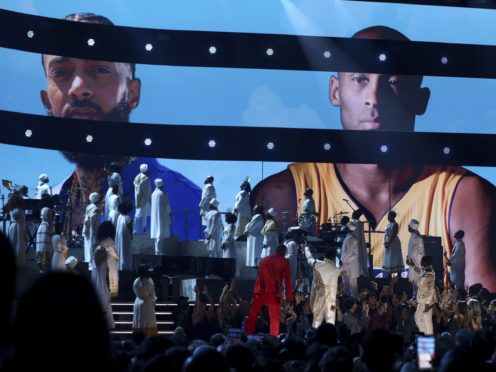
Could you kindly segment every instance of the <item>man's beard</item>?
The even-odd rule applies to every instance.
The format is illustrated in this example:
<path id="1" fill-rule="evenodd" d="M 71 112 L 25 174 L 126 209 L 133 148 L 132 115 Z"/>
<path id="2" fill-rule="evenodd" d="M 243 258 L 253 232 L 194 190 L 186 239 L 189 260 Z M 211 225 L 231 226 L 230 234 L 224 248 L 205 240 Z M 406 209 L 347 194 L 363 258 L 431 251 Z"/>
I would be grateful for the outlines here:
<path id="1" fill-rule="evenodd" d="M 60 151 L 65 158 L 65 159 L 74 164 L 79 168 L 87 170 L 92 170 L 101 169 L 108 166 L 113 162 L 118 162 L 122 164 L 128 164 L 130 157 L 126 156 L 96 154 L 92 153 L 78 153 L 66 151 Z M 109 112 L 104 114 L 103 121 L 122 122 L 129 122 L 129 120 L 131 109 L 127 101 L 123 97 L 116 107 Z M 77 104 L 78 107 L 84 106 L 84 104 Z"/>

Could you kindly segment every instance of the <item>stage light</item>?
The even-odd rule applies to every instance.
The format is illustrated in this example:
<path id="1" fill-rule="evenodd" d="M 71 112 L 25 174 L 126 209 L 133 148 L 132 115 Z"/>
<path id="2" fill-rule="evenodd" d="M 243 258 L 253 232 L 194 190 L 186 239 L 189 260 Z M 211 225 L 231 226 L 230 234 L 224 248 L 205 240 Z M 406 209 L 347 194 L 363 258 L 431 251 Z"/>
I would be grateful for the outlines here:
<path id="1" fill-rule="evenodd" d="M 91 135 L 87 135 L 86 138 L 86 142 L 91 143 L 93 140 L 93 136 Z"/>
<path id="2" fill-rule="evenodd" d="M 324 58 L 328 58 L 327 59 L 331 57 L 331 52 L 326 50 L 323 54 Z"/>
<path id="3" fill-rule="evenodd" d="M 386 54 L 382 53 L 378 55 L 380 56 L 378 57 L 381 62 L 382 62 L 386 61 L 387 57 Z"/>
<path id="4" fill-rule="evenodd" d="M 272 142 L 268 142 L 267 145 L 266 144 L 268 150 L 273 150 L 275 146 L 276 145 Z"/>
<path id="5" fill-rule="evenodd" d="M 446 57 L 442 57 L 441 60 L 442 65 L 443 64 L 447 64 L 448 62 L 448 58 Z"/>
<path id="6" fill-rule="evenodd" d="M 388 150 L 388 146 L 386 145 L 382 145 L 380 148 L 380 150 L 382 153 L 386 153 Z"/>
<path id="7" fill-rule="evenodd" d="M 91 47 L 95 45 L 95 40 L 92 38 L 90 38 L 90 40 L 89 38 L 87 42 L 88 46 L 89 46 Z"/>
<path id="8" fill-rule="evenodd" d="M 212 139 L 212 141 L 211 139 L 208 143 L 208 145 L 210 148 L 214 148 L 216 145 L 216 141 Z"/>
<path id="9" fill-rule="evenodd" d="M 330 151 L 331 147 L 331 144 L 329 143 L 325 143 L 324 146 L 323 145 L 325 151 Z"/>
<path id="10" fill-rule="evenodd" d="M 266 53 L 268 56 L 272 56 L 274 54 L 274 50 L 272 48 L 268 48 L 266 51 Z"/>
<path id="11" fill-rule="evenodd" d="M 25 131 L 25 135 L 28 139 L 29 138 L 31 137 L 33 133 L 32 130 L 29 129 Z"/>
<path id="12" fill-rule="evenodd" d="M 150 138 L 146 138 L 144 141 L 144 143 L 146 146 L 150 146 L 152 144 L 152 140 Z"/>
<path id="13" fill-rule="evenodd" d="M 443 152 L 445 155 L 449 155 L 451 151 L 450 147 L 446 146 L 443 148 Z"/>
<path id="14" fill-rule="evenodd" d="M 146 51 L 151 51 L 153 49 L 153 45 L 151 43 L 147 43 L 145 46 Z"/>
<path id="15" fill-rule="evenodd" d="M 29 38 L 33 38 L 34 36 L 34 31 L 30 30 L 27 32 L 27 37 Z"/>
<path id="16" fill-rule="evenodd" d="M 209 49 L 209 53 L 211 54 L 215 54 L 217 50 L 215 46 L 211 46 Z"/>

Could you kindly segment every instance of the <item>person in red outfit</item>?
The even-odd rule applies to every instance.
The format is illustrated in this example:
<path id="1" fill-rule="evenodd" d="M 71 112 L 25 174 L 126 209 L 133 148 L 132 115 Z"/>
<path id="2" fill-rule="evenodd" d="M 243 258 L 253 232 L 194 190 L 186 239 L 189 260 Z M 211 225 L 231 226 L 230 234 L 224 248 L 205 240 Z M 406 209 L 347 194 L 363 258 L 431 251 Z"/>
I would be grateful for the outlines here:
<path id="1" fill-rule="evenodd" d="M 270 335 L 278 337 L 279 333 L 280 318 L 282 298 L 282 286 L 284 282 L 286 297 L 286 301 L 291 301 L 293 296 L 289 261 L 285 258 L 286 248 L 285 244 L 280 244 L 274 253 L 262 259 L 259 264 L 259 268 L 258 277 L 255 283 L 254 290 L 254 297 L 252 305 L 248 314 L 248 318 L 245 325 L 245 330 L 247 334 L 253 334 L 255 331 L 255 325 L 258 314 L 261 308 L 265 303 L 268 307 L 270 322 Z"/>

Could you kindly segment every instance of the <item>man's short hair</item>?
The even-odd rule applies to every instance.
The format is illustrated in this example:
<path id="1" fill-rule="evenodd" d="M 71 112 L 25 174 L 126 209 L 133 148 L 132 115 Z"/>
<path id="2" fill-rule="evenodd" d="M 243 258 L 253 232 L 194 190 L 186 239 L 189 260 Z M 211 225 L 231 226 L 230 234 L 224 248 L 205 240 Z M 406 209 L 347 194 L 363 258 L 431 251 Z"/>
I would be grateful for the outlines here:
<path id="1" fill-rule="evenodd" d="M 286 245 L 282 244 L 279 244 L 276 249 L 275 252 L 277 254 L 283 256 L 286 254 L 287 249 Z"/>
<path id="2" fill-rule="evenodd" d="M 99 15 L 92 13 L 83 12 L 79 13 L 73 13 L 68 15 L 63 19 L 65 20 L 78 22 L 89 23 L 100 24 L 114 26 L 114 24 L 111 20 L 104 16 Z M 135 63 L 127 63 L 130 67 L 131 73 L 132 75 L 132 79 L 135 79 L 135 73 L 136 67 Z M 42 54 L 41 57 L 43 69 L 45 70 L 44 58 L 44 54 Z"/>
<path id="3" fill-rule="evenodd" d="M 424 255 L 421 260 L 421 266 L 425 267 L 434 265 L 433 264 L 433 257 L 429 255 Z"/>
<path id="4" fill-rule="evenodd" d="M 336 256 L 336 252 L 335 248 L 331 247 L 328 247 L 325 252 L 324 256 L 325 258 L 330 260 L 334 260 Z"/>

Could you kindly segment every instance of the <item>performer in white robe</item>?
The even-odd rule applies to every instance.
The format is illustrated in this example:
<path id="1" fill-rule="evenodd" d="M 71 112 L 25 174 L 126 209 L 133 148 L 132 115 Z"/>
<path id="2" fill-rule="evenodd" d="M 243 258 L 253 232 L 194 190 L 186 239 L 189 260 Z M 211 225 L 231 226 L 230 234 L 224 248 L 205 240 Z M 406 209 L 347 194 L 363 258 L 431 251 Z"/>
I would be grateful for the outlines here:
<path id="1" fill-rule="evenodd" d="M 43 195 L 51 196 L 52 194 L 51 189 L 49 185 L 49 178 L 47 174 L 44 173 L 39 176 L 39 183 L 37 187 L 37 190 L 36 199 L 41 199 L 45 196 Z"/>
<path id="2" fill-rule="evenodd" d="M 111 299 L 109 287 L 107 280 L 109 271 L 107 250 L 103 246 L 99 246 L 94 250 L 93 261 L 94 268 L 92 271 L 91 277 L 101 304 L 107 322 L 107 326 L 110 330 L 115 327 L 111 306 Z"/>
<path id="3" fill-rule="evenodd" d="M 155 307 L 156 297 L 154 284 L 148 273 L 148 267 L 145 265 L 140 265 L 138 272 L 139 277 L 134 282 L 133 287 L 133 291 L 136 297 L 133 308 L 133 324 L 132 328 L 133 332 L 142 332 L 147 336 L 153 336 L 158 334 L 156 319 Z"/>
<path id="4" fill-rule="evenodd" d="M 15 250 L 17 262 L 20 266 L 26 262 L 26 251 L 29 239 L 26 225 L 25 214 L 24 209 L 20 208 L 15 208 L 9 212 L 10 216 L 10 225 L 8 231 L 8 236 L 12 246 Z"/>
<path id="5" fill-rule="evenodd" d="M 36 259 L 40 272 L 46 272 L 50 270 L 53 253 L 52 240 L 52 235 L 50 230 L 50 226 L 48 220 L 50 213 L 50 208 L 45 207 L 41 209 L 41 222 L 37 230 L 36 235 Z"/>
<path id="6" fill-rule="evenodd" d="M 432 266 L 433 260 L 431 256 L 423 256 L 421 260 L 421 268 L 413 265 L 413 269 L 419 273 L 418 289 L 416 298 L 417 302 L 417 308 L 415 314 L 415 321 L 420 332 L 426 335 L 433 335 L 432 306 L 437 302 L 435 286 L 435 273 Z M 409 259 L 409 264 L 413 264 L 412 263 Z"/>
<path id="7" fill-rule="evenodd" d="M 203 221 L 206 225 L 205 217 L 209 209 L 210 201 L 215 198 L 217 198 L 216 193 L 215 187 L 213 186 L 214 178 L 213 176 L 207 176 L 206 180 L 204 181 L 204 185 L 201 198 L 199 205 L 200 210 L 200 214 L 203 218 Z"/>
<path id="8" fill-rule="evenodd" d="M 156 188 L 152 194 L 151 203 L 151 220 L 150 237 L 155 240 L 155 254 L 157 255 L 162 254 L 162 247 L 164 240 L 170 236 L 171 213 L 171 209 L 167 193 L 163 189 L 163 179 L 157 178 L 154 182 Z"/>
<path id="9" fill-rule="evenodd" d="M 52 259 L 52 271 L 58 270 L 62 271 L 66 270 L 65 260 L 67 259 L 68 247 L 65 239 L 61 234 L 57 234 L 52 237 L 52 245 L 54 253 Z"/>
<path id="10" fill-rule="evenodd" d="M 413 265 L 409 265 L 408 280 L 412 283 L 414 294 L 415 295 L 417 290 L 417 286 L 419 278 L 419 274 L 412 267 L 421 267 L 421 260 L 424 255 L 424 246 L 422 236 L 418 230 L 419 226 L 419 221 L 413 218 L 408 225 L 408 230 L 411 235 L 408 244 L 408 251 L 407 258 L 409 262 L 413 263 Z"/>
<path id="11" fill-rule="evenodd" d="M 247 176 L 240 186 L 240 192 L 236 195 L 234 209 L 234 213 L 237 217 L 237 221 L 235 234 L 237 237 L 241 236 L 245 234 L 246 225 L 250 222 L 252 216 L 251 212 L 250 201 L 250 195 L 251 191 L 250 178 Z"/>
<path id="12" fill-rule="evenodd" d="M 341 269 L 343 273 L 343 279 L 344 293 L 356 299 L 358 292 L 358 279 L 360 272 L 359 243 L 354 233 L 359 229 L 355 221 L 351 221 L 346 225 L 350 231 L 346 236 L 341 249 L 341 260 L 342 264 Z"/>
<path id="13" fill-rule="evenodd" d="M 387 274 L 398 273 L 398 277 L 404 269 L 403 252 L 402 254 L 401 241 L 399 240 L 398 233 L 399 227 L 397 222 L 395 220 L 396 212 L 390 210 L 388 214 L 388 219 L 389 223 L 385 230 L 385 235 L 384 242 L 385 250 L 382 270 Z"/>
<path id="14" fill-rule="evenodd" d="M 228 212 L 225 216 L 225 221 L 227 226 L 224 230 L 224 234 L 222 242 L 222 258 L 232 258 L 236 259 L 235 244 L 235 234 L 237 218 L 235 214 Z"/>
<path id="15" fill-rule="evenodd" d="M 354 234 L 358 242 L 359 254 L 360 269 L 359 276 L 369 277 L 368 260 L 368 253 L 365 239 L 364 224 L 360 219 L 363 214 L 362 209 L 356 209 L 352 214 L 352 221 L 354 221 L 357 227 Z"/>
<path id="16" fill-rule="evenodd" d="M 464 230 L 458 230 L 454 235 L 456 240 L 453 248 L 451 256 L 448 258 L 446 251 L 444 254 L 450 268 L 450 283 L 455 289 L 465 291 L 465 247 L 463 239 L 464 235 Z"/>
<path id="17" fill-rule="evenodd" d="M 126 201 L 119 204 L 119 215 L 116 226 L 115 247 L 119 260 L 118 269 L 120 270 L 132 271 L 132 239 L 131 230 L 132 220 L 129 214 L 131 212 L 132 206 L 130 202 Z"/>
<path id="18" fill-rule="evenodd" d="M 324 320 L 328 323 L 334 324 L 336 316 L 336 302 L 338 279 L 340 275 L 340 271 L 336 266 L 334 261 L 335 257 L 335 250 L 332 248 L 328 248 L 325 253 L 325 257 L 323 261 L 314 259 L 309 247 L 305 247 L 305 254 L 308 264 L 314 268 L 314 275 L 310 299 L 310 304 L 314 318 L 313 321 L 313 327 L 317 329 Z"/>
<path id="19" fill-rule="evenodd" d="M 220 212 L 218 210 L 219 201 L 214 198 L 210 200 L 209 209 L 205 216 L 206 225 L 205 234 L 205 243 L 207 246 L 208 251 L 211 257 L 215 257 L 219 258 L 222 257 L 222 251 L 223 225 Z"/>
<path id="20" fill-rule="evenodd" d="M 262 252 L 263 246 L 263 236 L 261 232 L 265 223 L 264 215 L 264 210 L 263 206 L 255 206 L 254 209 L 253 216 L 251 220 L 246 227 L 247 240 L 247 244 L 246 267 L 252 267 L 256 266 L 259 260 Z"/>
<path id="21" fill-rule="evenodd" d="M 146 233 L 147 217 L 149 217 L 151 209 L 150 207 L 151 201 L 151 187 L 150 180 L 147 174 L 148 168 L 148 164 L 140 164 L 140 173 L 136 176 L 134 180 L 135 200 L 135 212 L 133 228 L 133 233 L 136 234 L 138 233 L 139 223 L 141 219 L 143 233 Z"/>
<path id="22" fill-rule="evenodd" d="M 104 220 L 108 220 L 111 209 L 110 208 L 110 196 L 114 193 L 113 188 L 117 186 L 117 195 L 121 197 L 123 196 L 123 183 L 122 178 L 120 174 L 119 166 L 115 165 L 110 167 L 115 168 L 109 172 L 111 173 L 108 178 L 108 188 L 105 197 L 104 204 L 105 202 L 104 213 Z"/>
<path id="23" fill-rule="evenodd" d="M 84 217 L 82 234 L 84 239 L 84 262 L 91 263 L 91 255 L 97 244 L 97 234 L 98 227 L 100 223 L 100 212 L 99 208 L 97 204 L 100 198 L 98 193 L 94 192 L 89 195 L 90 204 L 86 208 Z"/>
<path id="24" fill-rule="evenodd" d="M 275 250 L 279 244 L 279 240 L 278 227 L 275 218 L 277 216 L 277 212 L 274 208 L 270 208 L 266 216 L 266 221 L 263 228 L 261 232 L 264 237 L 263 240 L 263 247 L 262 252 L 260 258 L 263 258 L 275 252 Z"/>
<path id="25" fill-rule="evenodd" d="M 295 237 L 289 232 L 288 232 L 285 239 L 284 244 L 287 249 L 285 258 L 290 262 L 290 266 L 291 276 L 292 283 L 295 283 L 297 279 L 298 267 L 298 256 L 300 248 L 300 244 L 295 241 Z"/>
<path id="26" fill-rule="evenodd" d="M 118 194 L 118 190 L 116 185 L 112 188 L 112 192 L 108 199 L 108 210 L 109 212 L 107 220 L 111 222 L 116 226 L 118 217 L 119 217 L 118 206 L 120 202 L 120 198 Z"/>

